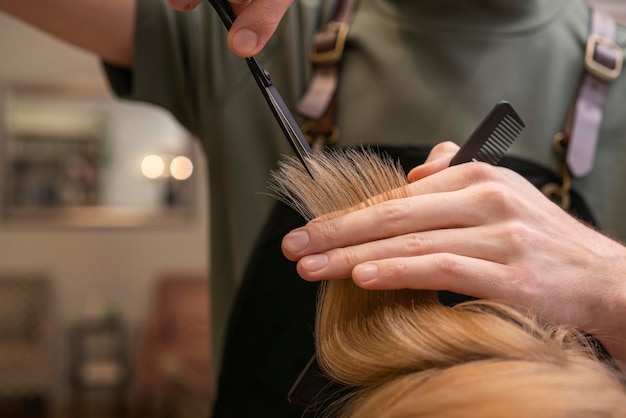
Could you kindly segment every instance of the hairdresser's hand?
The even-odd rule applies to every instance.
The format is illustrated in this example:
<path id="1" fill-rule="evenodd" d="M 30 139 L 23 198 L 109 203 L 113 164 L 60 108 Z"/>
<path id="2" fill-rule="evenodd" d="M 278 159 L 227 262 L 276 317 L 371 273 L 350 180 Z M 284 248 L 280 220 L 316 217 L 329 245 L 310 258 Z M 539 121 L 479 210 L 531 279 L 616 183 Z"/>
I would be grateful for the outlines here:
<path id="1" fill-rule="evenodd" d="M 313 281 L 351 277 L 358 286 L 367 289 L 399 289 L 404 288 L 446 290 L 481 298 L 501 301 L 536 312 L 547 320 L 579 326 L 599 338 L 616 357 L 626 360 L 626 283 L 626 247 L 585 225 L 567 214 L 522 177 L 510 170 L 481 163 L 469 163 L 447 168 L 458 147 L 448 142 L 436 147 L 425 164 L 410 171 L 410 197 L 386 202 L 329 220 L 317 219 L 287 235 L 283 241 L 283 252 L 289 259 L 298 261 L 298 273 L 307 280 Z"/>
<path id="2" fill-rule="evenodd" d="M 228 36 L 228 43 L 231 50 L 236 54 L 242 57 L 249 57 L 258 53 L 265 45 L 271 37 L 288 8 L 294 0 L 233 0 L 231 4 L 237 17 Z M 207 0 L 168 0 L 169 5 L 180 11 L 188 11 L 193 9 L 202 2 Z"/>

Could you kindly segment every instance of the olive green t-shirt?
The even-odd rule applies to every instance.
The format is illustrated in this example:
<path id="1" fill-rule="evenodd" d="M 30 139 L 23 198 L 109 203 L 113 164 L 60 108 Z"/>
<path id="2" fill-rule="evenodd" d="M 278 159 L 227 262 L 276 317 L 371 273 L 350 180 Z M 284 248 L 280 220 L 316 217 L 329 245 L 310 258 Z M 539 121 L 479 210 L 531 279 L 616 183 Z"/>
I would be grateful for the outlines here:
<path id="1" fill-rule="evenodd" d="M 341 133 L 340 146 L 359 144 L 414 145 L 429 146 L 446 139 L 461 143 L 499 99 L 510 101 L 528 125 L 509 153 L 557 170 L 557 159 L 552 148 L 552 137 L 562 129 L 583 71 L 583 56 L 589 25 L 589 11 L 584 0 L 360 0 L 351 28 L 342 63 L 337 118 Z M 132 72 L 107 66 L 107 74 L 116 93 L 122 97 L 150 102 L 165 107 L 202 142 L 208 161 L 210 192 L 210 230 L 213 333 L 216 361 L 219 361 L 228 314 L 255 238 L 274 201 L 265 194 L 268 174 L 282 154 L 292 153 L 242 59 L 229 52 L 226 42 L 226 31 L 207 1 L 190 13 L 174 12 L 164 0 L 138 0 L 135 67 Z M 606 101 L 604 119 L 593 173 L 573 182 L 606 232 L 626 241 L 626 195 L 624 185 L 626 171 L 626 73 L 610 87 Z M 279 92 L 293 110 L 312 72 L 307 56 L 313 30 L 326 20 L 336 0 L 295 0 L 270 43 L 257 58 L 268 69 Z M 620 28 L 617 43 L 626 46 L 626 32 Z"/>

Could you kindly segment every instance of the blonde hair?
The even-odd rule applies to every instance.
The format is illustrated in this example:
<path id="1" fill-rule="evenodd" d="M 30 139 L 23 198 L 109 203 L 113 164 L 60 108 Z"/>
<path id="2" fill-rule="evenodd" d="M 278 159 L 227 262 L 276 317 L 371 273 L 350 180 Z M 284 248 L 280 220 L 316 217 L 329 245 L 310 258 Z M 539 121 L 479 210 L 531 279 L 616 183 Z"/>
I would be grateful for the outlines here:
<path id="1" fill-rule="evenodd" d="M 348 279 L 323 282 L 319 296 L 316 323 L 316 353 L 321 367 L 330 378 L 355 390 L 327 411 L 327 415 L 350 417 L 420 417 L 517 416 L 550 417 L 558 416 L 613 417 L 626 416 L 626 393 L 616 371 L 610 369 L 598 359 L 593 348 L 581 333 L 569 327 L 549 325 L 503 304 L 481 300 L 462 303 L 451 308 L 440 305 L 436 292 L 419 290 L 365 291 Z M 407 196 L 407 180 L 399 164 L 368 149 L 345 149 L 317 155 L 307 161 L 314 179 L 310 177 L 296 158 L 289 158 L 281 163 L 270 179 L 270 188 L 279 198 L 293 207 L 307 219 L 336 216 L 362 207 Z"/>

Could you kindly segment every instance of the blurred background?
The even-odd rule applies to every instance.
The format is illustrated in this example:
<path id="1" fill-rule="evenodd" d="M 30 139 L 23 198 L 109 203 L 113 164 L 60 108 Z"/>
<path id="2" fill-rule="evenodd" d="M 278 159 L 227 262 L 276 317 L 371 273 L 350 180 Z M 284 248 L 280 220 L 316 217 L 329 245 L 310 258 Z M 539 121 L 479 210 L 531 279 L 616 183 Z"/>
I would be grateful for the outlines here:
<path id="1" fill-rule="evenodd" d="M 211 396 L 210 365 L 208 246 L 206 168 L 196 141 L 169 114 L 155 107 L 115 100 L 106 86 L 98 60 L 0 13 L 0 417 L 206 417 Z"/>
<path id="2" fill-rule="evenodd" d="M 109 92 L 98 60 L 0 13 L 0 417 L 206 417 L 212 397 L 210 354 L 207 198 L 205 161 L 194 139 L 168 113 L 148 105 L 118 101 Z M 626 23 L 626 6 L 623 0 L 594 0 L 596 4 Z"/>

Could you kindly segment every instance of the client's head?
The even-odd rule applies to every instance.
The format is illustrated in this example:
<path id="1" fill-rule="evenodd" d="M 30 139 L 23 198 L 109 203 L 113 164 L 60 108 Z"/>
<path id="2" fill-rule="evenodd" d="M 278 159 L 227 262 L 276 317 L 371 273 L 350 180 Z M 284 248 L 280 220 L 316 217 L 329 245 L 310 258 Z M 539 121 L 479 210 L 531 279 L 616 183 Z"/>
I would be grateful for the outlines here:
<path id="1" fill-rule="evenodd" d="M 447 307 L 440 304 L 435 292 L 418 290 L 364 291 L 347 278 L 324 283 L 320 293 L 316 323 L 316 347 L 318 362 L 329 378 L 351 389 L 326 411 L 327 415 L 353 417 L 469 417 L 473 416 L 566 417 L 626 417 L 626 391 L 618 373 L 599 359 L 593 346 L 584 335 L 573 328 L 548 324 L 504 304 L 478 300 Z M 336 216 L 358 208 L 408 196 L 406 177 L 399 165 L 366 149 L 348 149 L 317 155 L 308 161 L 313 179 L 296 158 L 286 159 L 272 176 L 269 186 L 279 197 L 309 219 L 320 216 Z"/>

